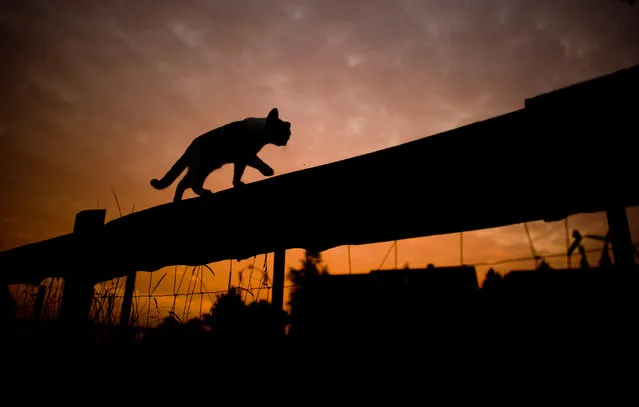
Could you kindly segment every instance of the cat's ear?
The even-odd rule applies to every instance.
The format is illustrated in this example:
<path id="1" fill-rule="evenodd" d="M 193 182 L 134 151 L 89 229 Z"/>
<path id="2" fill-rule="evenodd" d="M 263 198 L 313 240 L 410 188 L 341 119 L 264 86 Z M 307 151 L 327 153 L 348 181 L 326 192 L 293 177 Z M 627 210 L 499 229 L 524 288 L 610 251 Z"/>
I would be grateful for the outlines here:
<path id="1" fill-rule="evenodd" d="M 275 120 L 279 119 L 279 113 L 277 108 L 272 108 L 267 117 L 267 121 Z"/>

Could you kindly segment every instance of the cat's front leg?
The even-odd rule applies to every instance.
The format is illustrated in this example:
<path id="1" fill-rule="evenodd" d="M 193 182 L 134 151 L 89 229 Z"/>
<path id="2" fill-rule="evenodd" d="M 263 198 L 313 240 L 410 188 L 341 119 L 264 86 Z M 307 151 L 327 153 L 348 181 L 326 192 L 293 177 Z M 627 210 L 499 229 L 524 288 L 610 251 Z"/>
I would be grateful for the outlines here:
<path id="1" fill-rule="evenodd" d="M 271 167 L 258 157 L 254 156 L 249 160 L 248 165 L 252 167 L 257 169 L 262 175 L 266 176 L 270 176 L 274 175 L 274 171 Z"/>
<path id="2" fill-rule="evenodd" d="M 241 180 L 242 177 L 245 169 L 246 168 L 246 164 L 240 163 L 235 163 L 234 166 L 233 185 L 234 187 L 238 187 L 244 185 L 244 184 Z"/>

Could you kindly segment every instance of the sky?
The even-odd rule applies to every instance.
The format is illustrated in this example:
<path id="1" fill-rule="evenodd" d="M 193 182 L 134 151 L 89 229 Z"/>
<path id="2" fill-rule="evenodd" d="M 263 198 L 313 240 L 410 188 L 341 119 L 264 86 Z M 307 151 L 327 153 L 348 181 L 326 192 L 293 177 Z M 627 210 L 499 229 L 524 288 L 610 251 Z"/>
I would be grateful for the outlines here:
<path id="1" fill-rule="evenodd" d="M 639 8 L 614 0 L 348 0 L 248 0 L 218 1 L 209 0 L 67 1 L 5 1 L 0 8 L 0 74 L 3 78 L 0 112 L 0 251 L 72 232 L 75 214 L 83 209 L 106 208 L 108 219 L 171 201 L 174 187 L 156 192 L 148 182 L 163 175 L 194 137 L 227 122 L 266 115 L 272 107 L 278 107 L 281 118 L 292 122 L 292 138 L 287 148 L 268 146 L 259 154 L 279 175 L 383 149 L 522 108 L 525 98 L 639 64 Z M 464 234 L 464 263 L 486 263 L 530 255 L 531 250 L 523 224 Z M 399 241 L 396 261 L 399 266 L 454 265 L 461 261 L 459 234 Z M 331 272 L 366 272 L 379 266 L 393 242 L 351 247 L 341 247 L 322 253 Z M 528 224 L 537 253 L 566 252 L 564 222 Z M 569 227 L 586 233 L 605 234 L 605 214 L 570 216 Z M 235 265 L 224 262 L 213 266 L 220 272 L 206 278 L 208 288 L 227 288 L 229 269 L 242 270 L 248 261 Z M 214 191 L 231 188 L 232 166 L 213 173 L 204 185 Z M 287 254 L 287 267 L 296 266 L 303 252 L 291 249 Z M 639 211 L 628 209 L 632 230 L 639 235 Z M 248 168 L 244 176 L 245 183 L 262 179 L 258 171 Z M 508 263 L 505 268 L 531 267 L 532 262 Z M 149 273 L 139 273 L 139 287 L 147 286 Z M 395 267 L 393 250 L 382 267 Z M 158 291 L 171 291 L 166 278 Z M 599 241 L 586 243 L 600 248 Z"/>

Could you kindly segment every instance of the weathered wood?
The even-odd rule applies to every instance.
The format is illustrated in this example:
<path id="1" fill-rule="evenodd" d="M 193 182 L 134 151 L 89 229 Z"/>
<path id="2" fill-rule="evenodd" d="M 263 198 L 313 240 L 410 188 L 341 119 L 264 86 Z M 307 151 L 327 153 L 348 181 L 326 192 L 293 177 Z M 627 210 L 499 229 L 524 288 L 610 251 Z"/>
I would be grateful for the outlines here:
<path id="1" fill-rule="evenodd" d="M 295 248 L 325 250 L 336 246 L 363 244 L 489 228 L 539 220 L 556 221 L 573 214 L 604 211 L 610 208 L 639 205 L 639 190 L 625 187 L 634 183 L 639 170 L 639 161 L 635 159 L 639 124 L 634 116 L 639 106 L 639 65 L 625 70 L 527 100 L 525 108 L 449 131 L 372 153 L 252 183 L 241 188 L 224 190 L 205 198 L 194 198 L 158 206 L 113 220 L 105 225 L 100 235 L 90 242 L 68 235 L 0 253 L 0 266 L 7 281 L 23 282 L 48 276 L 90 272 L 95 279 L 106 279 L 125 275 L 132 271 L 153 271 L 169 265 L 196 265 Z"/>

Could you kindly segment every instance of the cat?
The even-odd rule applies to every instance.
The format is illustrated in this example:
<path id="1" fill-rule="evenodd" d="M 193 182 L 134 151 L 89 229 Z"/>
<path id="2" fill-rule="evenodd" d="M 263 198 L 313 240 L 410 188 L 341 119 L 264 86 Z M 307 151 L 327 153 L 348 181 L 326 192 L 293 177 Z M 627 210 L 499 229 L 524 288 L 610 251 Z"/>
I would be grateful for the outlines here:
<path id="1" fill-rule="evenodd" d="M 255 168 L 264 176 L 274 176 L 274 170 L 256 155 L 267 143 L 279 146 L 286 146 L 291 136 L 291 122 L 280 120 L 278 109 L 273 107 L 266 117 L 248 117 L 242 120 L 229 123 L 204 133 L 193 140 L 184 153 L 175 163 L 161 180 L 155 179 L 150 180 L 151 186 L 159 190 L 164 189 L 171 185 L 184 170 L 188 168 L 187 173 L 177 185 L 173 201 L 181 201 L 186 188 L 191 188 L 198 196 L 206 196 L 212 194 L 210 190 L 203 188 L 204 181 L 212 172 L 226 164 L 234 164 L 233 187 L 238 187 L 245 184 L 241 181 L 246 165 Z"/>

